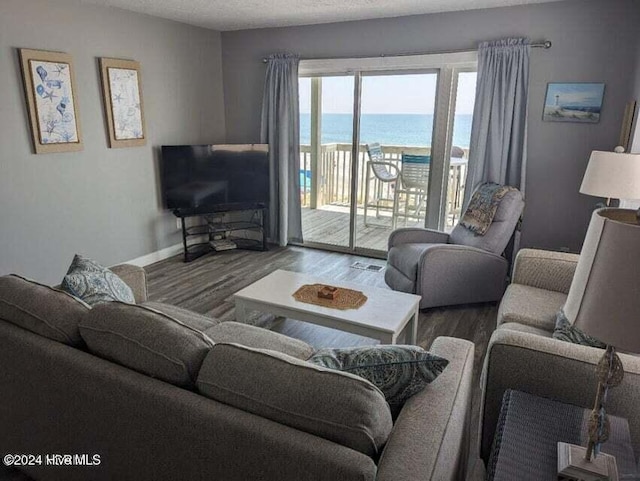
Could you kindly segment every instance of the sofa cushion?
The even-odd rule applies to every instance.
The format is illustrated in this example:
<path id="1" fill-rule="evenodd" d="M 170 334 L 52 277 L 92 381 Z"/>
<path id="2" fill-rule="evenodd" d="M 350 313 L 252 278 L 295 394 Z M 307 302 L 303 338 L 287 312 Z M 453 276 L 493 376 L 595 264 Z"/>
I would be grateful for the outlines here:
<path id="1" fill-rule="evenodd" d="M 501 302 L 498 313 L 498 325 L 509 322 L 513 322 L 534 327 L 552 332 L 555 328 L 556 314 L 566 301 L 567 295 L 563 293 L 517 284 L 511 284 L 507 289 Z"/>
<path id="2" fill-rule="evenodd" d="M 552 336 L 552 332 L 547 330 L 534 327 L 529 325 L 521 324 L 513 322 L 507 322 L 500 325 L 498 329 L 504 329 L 521 332 L 532 334 L 544 337 L 551 338 Z"/>
<path id="3" fill-rule="evenodd" d="M 588 335 L 578 328 L 572 325 L 566 316 L 563 309 L 560 309 L 557 314 L 556 324 L 553 334 L 553 338 L 563 341 L 593 347 L 604 349 L 607 347 L 606 344 L 593 337 Z"/>
<path id="4" fill-rule="evenodd" d="M 208 336 L 216 343 L 234 343 L 257 349 L 266 349 L 283 353 L 301 360 L 307 360 L 314 352 L 314 348 L 305 342 L 259 327 L 231 321 L 227 322 L 222 322 L 207 331 Z"/>
<path id="5" fill-rule="evenodd" d="M 97 304 L 80 324 L 80 332 L 90 351 L 99 356 L 148 375 L 182 387 L 193 388 L 200 367 L 207 353 L 214 343 L 206 334 L 207 329 L 215 326 L 215 321 L 208 321 L 205 317 L 180 320 L 146 306 L 116 302 Z"/>
<path id="6" fill-rule="evenodd" d="M 254 349 L 236 344 L 221 344 L 214 346 L 206 357 L 197 380 L 198 389 L 205 395 L 215 400 L 346 446 L 375 458 L 379 456 L 392 428 L 392 420 L 388 405 L 379 389 L 369 382 L 357 376 L 325 368 L 270 350 Z"/>
<path id="7" fill-rule="evenodd" d="M 88 258 L 76 254 L 61 284 L 61 288 L 72 295 L 81 299 L 92 306 L 102 302 L 119 301 L 131 303 L 135 303 L 135 298 L 132 290 L 125 282 L 109 269 Z"/>
<path id="8" fill-rule="evenodd" d="M 210 328 L 222 322 L 218 319 L 206 316 L 187 309 L 172 305 L 153 301 L 148 301 L 141 304 L 143 306 L 159 312 L 189 325 L 195 326 L 202 330 Z"/>
<path id="9" fill-rule="evenodd" d="M 398 415 L 404 404 L 410 397 L 424 389 L 431 382 L 441 374 L 448 364 L 448 360 L 434 355 L 417 346 L 389 345 L 358 347 L 334 349 L 322 349 L 309 358 L 309 362 L 325 367 L 353 374 L 368 380 L 382 391 L 389 405 L 394 418 Z"/>
<path id="10" fill-rule="evenodd" d="M 0 277 L 0 318 L 47 338 L 73 346 L 83 346 L 83 342 L 77 325 L 83 320 L 90 310 L 90 306 L 64 291 L 12 274 L 7 276 Z"/>

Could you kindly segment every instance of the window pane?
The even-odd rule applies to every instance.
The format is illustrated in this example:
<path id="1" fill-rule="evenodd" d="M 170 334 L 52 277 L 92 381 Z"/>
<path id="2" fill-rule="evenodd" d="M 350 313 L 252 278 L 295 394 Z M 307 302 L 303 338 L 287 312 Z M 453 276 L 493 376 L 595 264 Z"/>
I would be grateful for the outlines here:
<path id="1" fill-rule="evenodd" d="M 307 78 L 308 84 L 300 88 L 300 117 L 301 163 L 300 183 L 301 187 L 303 238 L 305 242 L 319 243 L 343 247 L 349 247 L 349 240 L 351 181 L 351 151 L 353 124 L 353 108 L 354 76 L 340 76 L 338 77 L 319 77 L 312 80 Z M 319 121 L 319 134 L 321 141 L 314 152 L 312 144 L 312 122 L 314 118 Z M 321 99 L 319 111 L 314 111 L 312 98 L 320 93 Z"/>
<path id="2" fill-rule="evenodd" d="M 452 145 L 447 193 L 447 201 L 445 213 L 445 230 L 451 231 L 460 219 L 468 164 L 472 122 L 475 98 L 477 72 L 459 72 L 458 77 L 458 83 L 452 137 Z"/>
<path id="3" fill-rule="evenodd" d="M 398 74 L 363 76 L 362 82 L 360 134 L 360 150 L 358 172 L 358 205 L 355 243 L 357 247 L 385 251 L 389 235 L 394 228 L 408 226 L 424 226 L 428 200 L 427 195 L 431 162 L 431 150 L 438 74 L 434 73 L 418 74 Z M 384 164 L 373 163 L 376 152 L 367 153 L 367 144 L 380 143 L 380 159 Z M 402 162 L 403 155 L 411 155 L 412 162 Z"/>

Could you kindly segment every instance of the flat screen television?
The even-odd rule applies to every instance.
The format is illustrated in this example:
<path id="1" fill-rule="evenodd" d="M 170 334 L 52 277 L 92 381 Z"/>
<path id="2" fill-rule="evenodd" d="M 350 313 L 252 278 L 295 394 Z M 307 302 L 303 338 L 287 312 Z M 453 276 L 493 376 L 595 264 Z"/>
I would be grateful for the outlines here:
<path id="1" fill-rule="evenodd" d="M 269 207 L 269 175 L 268 144 L 229 144 L 218 145 L 163 146 L 161 156 L 161 188 L 165 207 L 174 211 L 198 213 L 226 211 Z"/>

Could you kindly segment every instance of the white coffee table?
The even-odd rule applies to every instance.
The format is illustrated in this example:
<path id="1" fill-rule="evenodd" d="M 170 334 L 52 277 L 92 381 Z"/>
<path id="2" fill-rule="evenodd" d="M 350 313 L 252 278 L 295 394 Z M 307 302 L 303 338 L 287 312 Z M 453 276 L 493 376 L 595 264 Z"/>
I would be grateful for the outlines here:
<path id="1" fill-rule="evenodd" d="M 246 322 L 247 310 L 256 310 L 332 328 L 379 340 L 385 344 L 395 344 L 400 334 L 409 325 L 409 343 L 416 344 L 420 296 L 346 282 L 323 279 L 314 276 L 281 270 L 278 270 L 234 294 L 237 322 Z M 368 298 L 364 305 L 357 309 L 341 310 L 300 302 L 292 296 L 301 285 L 321 283 L 358 290 L 364 293 Z"/>

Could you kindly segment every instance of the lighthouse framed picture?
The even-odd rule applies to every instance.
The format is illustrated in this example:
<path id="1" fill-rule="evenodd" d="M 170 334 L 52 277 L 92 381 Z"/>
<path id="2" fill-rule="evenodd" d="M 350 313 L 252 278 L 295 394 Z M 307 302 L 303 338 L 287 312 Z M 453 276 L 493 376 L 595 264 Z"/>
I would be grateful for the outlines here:
<path id="1" fill-rule="evenodd" d="M 604 95 L 605 87 L 605 83 L 548 83 L 542 121 L 558 122 L 599 123 Z"/>
<path id="2" fill-rule="evenodd" d="M 71 56 L 65 53 L 41 50 L 19 49 L 19 54 L 32 139 L 35 154 L 77 151 L 83 150 L 82 136 L 78 116 L 78 102 L 75 90 L 75 78 L 72 60 Z"/>
<path id="3" fill-rule="evenodd" d="M 100 58 L 102 85 L 109 140 L 109 146 L 113 148 L 142 146 L 146 144 L 146 137 L 141 84 L 140 65 L 137 61 L 108 58 Z"/>

